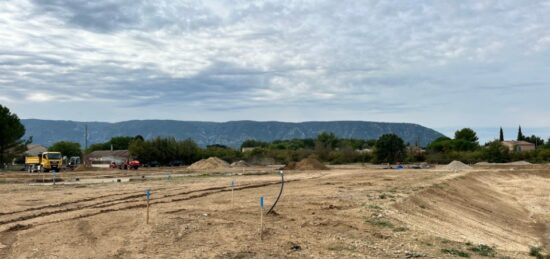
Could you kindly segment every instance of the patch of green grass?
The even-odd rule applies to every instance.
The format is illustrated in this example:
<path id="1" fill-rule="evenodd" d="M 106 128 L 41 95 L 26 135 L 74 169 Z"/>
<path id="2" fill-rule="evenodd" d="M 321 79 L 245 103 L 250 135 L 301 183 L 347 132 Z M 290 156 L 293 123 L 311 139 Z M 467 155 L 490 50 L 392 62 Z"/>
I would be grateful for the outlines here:
<path id="1" fill-rule="evenodd" d="M 354 251 L 355 249 L 355 247 L 348 246 L 344 244 L 340 243 L 333 243 L 328 246 L 327 249 L 331 251 Z"/>
<path id="2" fill-rule="evenodd" d="M 478 254 L 479 255 L 483 256 L 487 256 L 494 257 L 496 254 L 495 248 L 483 244 L 479 244 L 479 245 L 469 248 L 469 250 Z"/>
<path id="3" fill-rule="evenodd" d="M 382 210 L 382 206 L 381 208 L 380 206 L 371 204 L 372 205 L 368 205 L 368 209 L 369 208 L 371 209 Z"/>
<path id="4" fill-rule="evenodd" d="M 390 222 L 384 219 L 368 219 L 367 222 L 373 225 L 381 227 L 390 228 L 394 228 L 394 225 Z"/>
<path id="5" fill-rule="evenodd" d="M 529 255 L 535 257 L 540 255 L 542 250 L 542 248 L 540 247 L 530 247 Z"/>
<path id="6" fill-rule="evenodd" d="M 470 257 L 470 254 L 466 252 L 456 249 L 452 248 L 448 248 L 446 249 L 442 249 L 441 252 L 447 254 L 455 256 L 458 256 L 468 258 Z"/>
<path id="7" fill-rule="evenodd" d="M 530 247 L 529 255 L 537 258 L 538 259 L 550 259 L 550 254 L 543 254 L 542 252 L 542 248 L 540 247 Z"/>
<path id="8" fill-rule="evenodd" d="M 421 253 L 413 251 L 409 251 L 405 253 L 405 257 L 408 258 L 415 258 L 426 257 L 426 254 Z"/>

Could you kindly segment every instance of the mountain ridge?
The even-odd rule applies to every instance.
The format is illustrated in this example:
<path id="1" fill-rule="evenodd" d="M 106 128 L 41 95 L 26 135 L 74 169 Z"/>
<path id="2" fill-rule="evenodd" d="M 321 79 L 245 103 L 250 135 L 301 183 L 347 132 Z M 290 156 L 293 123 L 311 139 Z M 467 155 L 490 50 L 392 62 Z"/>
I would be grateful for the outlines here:
<path id="1" fill-rule="evenodd" d="M 379 122 L 351 120 L 339 121 L 313 121 L 297 122 L 263 121 L 244 120 L 221 122 L 197 121 L 162 120 L 132 120 L 117 122 L 85 122 L 66 120 L 21 119 L 26 129 L 25 139 L 33 135 L 33 143 L 48 146 L 58 141 L 64 140 L 77 142 L 84 146 L 84 135 L 86 124 L 88 128 L 88 144 L 105 142 L 115 136 L 130 136 L 141 135 L 147 139 L 159 136 L 165 137 L 170 136 L 179 139 L 192 139 L 201 146 L 220 144 L 238 148 L 245 139 L 253 139 L 265 141 L 271 141 L 279 139 L 306 138 L 315 138 L 320 132 L 332 132 L 337 136 L 343 138 L 375 139 L 385 133 L 395 133 L 408 142 L 413 144 L 417 142 L 423 147 L 438 137 L 444 135 L 434 130 L 414 123 Z"/>

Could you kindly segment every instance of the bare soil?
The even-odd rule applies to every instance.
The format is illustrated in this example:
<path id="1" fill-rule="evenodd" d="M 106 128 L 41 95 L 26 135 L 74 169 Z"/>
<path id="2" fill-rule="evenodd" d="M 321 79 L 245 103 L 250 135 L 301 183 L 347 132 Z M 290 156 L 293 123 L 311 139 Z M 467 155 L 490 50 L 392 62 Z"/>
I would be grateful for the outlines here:
<path id="1" fill-rule="evenodd" d="M 282 258 L 333 258 L 337 257 L 384 258 L 457 258 L 456 251 L 467 253 L 473 258 L 481 257 L 475 248 L 483 243 L 493 250 L 497 257 L 528 258 L 529 246 L 540 246 L 548 253 L 550 246 L 550 166 L 504 167 L 493 168 L 486 166 L 460 172 L 437 170 L 384 170 L 355 165 L 333 167 L 327 171 L 285 171 L 285 188 L 274 214 L 264 216 L 264 231 L 260 240 L 260 219 L 259 196 L 265 196 L 266 210 L 276 199 L 280 186 L 280 177 L 274 167 L 231 168 L 220 171 L 190 171 L 186 169 L 161 168 L 133 171 L 64 172 L 59 176 L 72 183 L 76 179 L 130 177 L 132 181 L 95 184 L 54 185 L 28 185 L 44 175 L 14 172 L 0 175 L 0 236 L 0 258 Z M 150 222 L 146 224 L 146 206 L 145 192 L 151 189 Z M 234 179 L 236 183 L 231 203 L 231 183 Z"/>

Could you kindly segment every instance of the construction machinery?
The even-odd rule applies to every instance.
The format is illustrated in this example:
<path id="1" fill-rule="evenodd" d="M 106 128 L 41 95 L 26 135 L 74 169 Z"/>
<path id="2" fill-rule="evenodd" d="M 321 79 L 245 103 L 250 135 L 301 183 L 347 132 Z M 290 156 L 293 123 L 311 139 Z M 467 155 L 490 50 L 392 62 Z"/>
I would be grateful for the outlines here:
<path id="1" fill-rule="evenodd" d="M 47 172 L 51 170 L 54 170 L 58 172 L 62 169 L 63 158 L 60 152 L 44 152 L 34 156 L 25 156 L 25 167 L 26 171 L 31 172 Z"/>

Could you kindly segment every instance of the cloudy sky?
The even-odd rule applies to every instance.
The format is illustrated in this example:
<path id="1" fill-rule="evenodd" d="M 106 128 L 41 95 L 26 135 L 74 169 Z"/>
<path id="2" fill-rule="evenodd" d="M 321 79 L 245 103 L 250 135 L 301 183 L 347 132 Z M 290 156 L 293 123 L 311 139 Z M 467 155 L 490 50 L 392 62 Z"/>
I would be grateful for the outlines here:
<path id="1" fill-rule="evenodd" d="M 117 121 L 133 119 L 168 119 L 222 121 L 246 119 L 292 121 L 327 120 L 355 120 L 413 122 L 436 128 L 471 127 L 515 127 L 520 124 L 527 128 L 550 128 L 550 1 L 467 0 L 455 1 L 366 1 L 254 1 L 70 0 L 0 0 L 0 102 L 23 118 L 60 119 L 87 121 Z"/>

